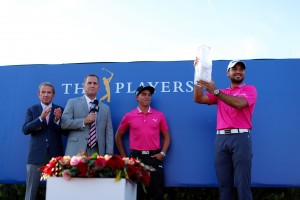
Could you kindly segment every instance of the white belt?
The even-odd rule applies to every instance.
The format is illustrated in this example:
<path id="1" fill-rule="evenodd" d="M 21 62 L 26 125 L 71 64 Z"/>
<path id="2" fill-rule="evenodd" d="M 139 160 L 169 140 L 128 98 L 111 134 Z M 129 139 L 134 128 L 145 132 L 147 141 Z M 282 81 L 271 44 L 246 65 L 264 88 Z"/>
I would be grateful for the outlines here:
<path id="1" fill-rule="evenodd" d="M 142 154 L 146 154 L 146 155 L 150 153 L 149 151 L 142 151 L 141 150 Z"/>
<path id="2" fill-rule="evenodd" d="M 222 130 L 217 130 L 217 134 L 229 134 L 242 133 L 246 133 L 244 132 L 250 133 L 250 129 L 224 129 Z"/>

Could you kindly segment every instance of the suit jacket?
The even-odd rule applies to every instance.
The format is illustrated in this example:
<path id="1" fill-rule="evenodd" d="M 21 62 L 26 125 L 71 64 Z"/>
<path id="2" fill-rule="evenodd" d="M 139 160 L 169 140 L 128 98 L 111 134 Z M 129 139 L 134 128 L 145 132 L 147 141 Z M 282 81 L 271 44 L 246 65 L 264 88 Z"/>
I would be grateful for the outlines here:
<path id="1" fill-rule="evenodd" d="M 63 154 L 62 131 L 60 125 L 54 122 L 54 115 L 53 113 L 55 108 L 60 108 L 63 112 L 63 108 L 59 106 L 52 103 L 52 108 L 50 114 L 49 121 L 48 125 L 45 119 L 41 122 L 39 118 L 43 110 L 42 104 L 37 104 L 27 109 L 25 120 L 22 130 L 25 135 L 30 135 L 28 155 L 27 164 L 44 164 L 48 162 L 52 157 L 62 156 Z"/>
<path id="2" fill-rule="evenodd" d="M 86 152 L 87 144 L 87 140 L 91 124 L 84 125 L 84 119 L 89 113 L 89 109 L 86 100 L 85 96 L 80 97 L 68 100 L 67 104 L 64 111 L 61 119 L 61 123 L 62 129 L 68 130 L 68 137 L 65 155 L 73 156 L 78 154 L 81 150 Z M 100 155 L 113 154 L 114 138 L 111 116 L 110 110 L 109 106 L 99 101 L 99 110 L 97 114 L 96 121 L 96 127 L 98 146 L 98 150 Z"/>

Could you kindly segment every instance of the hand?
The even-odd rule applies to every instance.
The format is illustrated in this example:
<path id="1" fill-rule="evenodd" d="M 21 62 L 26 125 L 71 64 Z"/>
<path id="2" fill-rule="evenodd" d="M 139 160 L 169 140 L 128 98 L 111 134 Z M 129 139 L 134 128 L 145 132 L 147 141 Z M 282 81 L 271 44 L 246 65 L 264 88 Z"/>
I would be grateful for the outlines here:
<path id="1" fill-rule="evenodd" d="M 157 153 L 159 154 L 156 154 L 150 157 L 154 157 L 159 160 L 163 160 L 164 158 L 164 157 L 161 153 Z"/>
<path id="2" fill-rule="evenodd" d="M 56 108 L 55 110 L 54 108 L 54 116 L 55 116 L 54 120 L 57 122 L 59 120 L 60 120 L 62 113 L 61 109 L 60 108 Z"/>
<path id="3" fill-rule="evenodd" d="M 198 84 L 205 89 L 210 93 L 213 94 L 213 92 L 216 88 L 215 83 L 213 81 L 209 82 L 203 81 L 204 80 L 201 80 L 197 81 L 197 83 Z"/>
<path id="4" fill-rule="evenodd" d="M 49 107 L 45 109 L 42 111 L 40 118 L 41 116 L 41 119 L 45 119 L 47 116 L 51 111 L 51 108 L 53 107 Z"/>
<path id="5" fill-rule="evenodd" d="M 90 113 L 85 117 L 84 122 L 85 124 L 89 124 L 95 121 L 96 119 L 96 113 Z"/>

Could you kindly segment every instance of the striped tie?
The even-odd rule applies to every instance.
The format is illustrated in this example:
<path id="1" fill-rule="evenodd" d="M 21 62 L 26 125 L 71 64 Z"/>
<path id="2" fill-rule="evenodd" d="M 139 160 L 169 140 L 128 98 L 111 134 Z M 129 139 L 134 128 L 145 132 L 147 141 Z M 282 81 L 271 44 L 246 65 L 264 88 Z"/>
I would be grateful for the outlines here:
<path id="1" fill-rule="evenodd" d="M 96 145 L 97 138 L 96 135 L 96 121 L 95 121 L 91 124 L 90 131 L 88 139 L 88 145 L 91 149 L 92 148 Z"/>
<path id="2" fill-rule="evenodd" d="M 46 117 L 46 121 L 48 125 L 49 123 L 50 113 L 50 111 Z M 46 106 L 45 109 L 49 108 L 49 106 Z"/>

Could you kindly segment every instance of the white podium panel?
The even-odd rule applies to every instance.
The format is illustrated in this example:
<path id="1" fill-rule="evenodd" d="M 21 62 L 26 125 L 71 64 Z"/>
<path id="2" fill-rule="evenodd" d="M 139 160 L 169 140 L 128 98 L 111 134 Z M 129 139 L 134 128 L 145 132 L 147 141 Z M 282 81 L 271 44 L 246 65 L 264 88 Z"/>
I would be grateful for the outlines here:
<path id="1" fill-rule="evenodd" d="M 125 180 L 127 179 L 122 179 L 116 183 L 114 178 L 71 178 L 70 180 L 66 180 L 60 177 L 48 177 L 46 185 L 46 200 L 56 200 L 63 199 L 80 200 L 84 199 L 103 200 L 136 200 L 137 185 Z"/>

